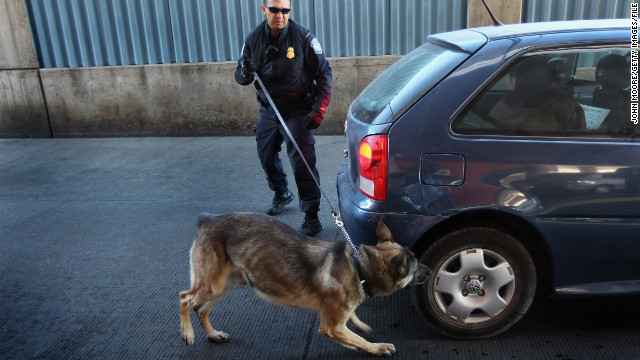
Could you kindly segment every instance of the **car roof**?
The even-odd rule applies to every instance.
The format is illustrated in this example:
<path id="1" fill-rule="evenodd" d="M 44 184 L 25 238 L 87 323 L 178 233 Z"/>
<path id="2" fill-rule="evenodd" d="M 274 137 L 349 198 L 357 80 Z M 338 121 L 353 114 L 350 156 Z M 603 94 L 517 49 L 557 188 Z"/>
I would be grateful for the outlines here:
<path id="1" fill-rule="evenodd" d="M 487 27 L 473 28 L 468 30 L 479 32 L 484 35 L 490 40 L 530 35 L 573 32 L 593 31 L 613 29 L 628 29 L 631 25 L 631 19 L 607 19 L 605 20 L 585 20 L 563 21 L 526 23 Z"/>
<path id="2" fill-rule="evenodd" d="M 449 32 L 431 35 L 428 39 L 429 42 L 447 43 L 467 52 L 472 53 L 488 41 L 491 41 L 508 38 L 515 38 L 533 35 L 541 35 L 550 34 L 595 31 L 618 30 L 630 29 L 631 25 L 631 19 L 606 19 L 604 20 L 585 20 L 542 22 L 514 24 L 473 28 L 465 29 Z"/>

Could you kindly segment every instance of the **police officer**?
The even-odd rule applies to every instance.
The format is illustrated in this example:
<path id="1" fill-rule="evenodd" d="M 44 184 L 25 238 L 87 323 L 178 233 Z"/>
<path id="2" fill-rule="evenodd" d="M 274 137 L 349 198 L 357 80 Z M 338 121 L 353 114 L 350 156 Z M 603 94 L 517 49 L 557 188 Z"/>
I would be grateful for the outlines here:
<path id="1" fill-rule="evenodd" d="M 332 71 L 319 42 L 306 28 L 289 19 L 291 11 L 291 0 L 266 0 L 261 7 L 266 20 L 251 31 L 245 40 L 235 74 L 237 84 L 248 85 L 255 81 L 253 71 L 258 74 L 304 155 L 315 177 L 319 182 L 319 175 L 315 166 L 316 160 L 313 131 L 320 126 L 325 110 L 331 99 Z M 256 126 L 256 136 L 258 156 L 265 172 L 270 189 L 275 192 L 272 204 L 267 214 L 276 215 L 282 212 L 287 204 L 293 201 L 293 195 L 288 189 L 288 183 L 279 154 L 283 141 L 286 142 L 288 155 L 293 169 L 299 197 L 299 207 L 305 214 L 305 219 L 301 229 L 302 233 L 312 236 L 323 230 L 318 215 L 321 192 L 276 116 L 265 95 L 256 83 L 256 92 L 261 111 Z"/>

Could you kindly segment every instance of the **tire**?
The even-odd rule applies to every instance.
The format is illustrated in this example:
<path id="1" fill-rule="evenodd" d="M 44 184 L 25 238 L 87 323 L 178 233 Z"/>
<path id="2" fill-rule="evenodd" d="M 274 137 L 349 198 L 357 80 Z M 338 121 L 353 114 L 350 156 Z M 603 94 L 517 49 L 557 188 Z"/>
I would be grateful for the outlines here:
<path id="1" fill-rule="evenodd" d="M 438 239 L 421 257 L 420 261 L 435 271 L 426 283 L 413 287 L 413 301 L 423 317 L 430 326 L 446 336 L 464 339 L 477 339 L 490 337 L 502 333 L 519 321 L 529 308 L 534 298 L 536 287 L 536 270 L 532 259 L 525 247 L 509 234 L 489 227 L 473 227 L 452 232 Z"/>

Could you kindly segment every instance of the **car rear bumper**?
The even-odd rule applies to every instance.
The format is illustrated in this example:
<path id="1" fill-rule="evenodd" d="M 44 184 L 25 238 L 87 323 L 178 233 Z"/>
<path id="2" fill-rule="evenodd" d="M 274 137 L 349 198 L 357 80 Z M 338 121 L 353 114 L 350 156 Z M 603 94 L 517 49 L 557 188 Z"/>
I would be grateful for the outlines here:
<path id="1" fill-rule="evenodd" d="M 442 216 L 429 216 L 422 214 L 386 213 L 386 203 L 373 200 L 363 195 L 350 180 L 349 173 L 348 159 L 344 158 L 340 166 L 337 177 L 337 193 L 341 218 L 350 237 L 356 245 L 363 243 L 374 246 L 377 242 L 376 229 L 379 221 L 383 221 L 390 230 L 393 235 L 394 240 L 402 245 L 412 248 L 428 231 L 432 226 L 447 218 Z"/>
<path id="2" fill-rule="evenodd" d="M 369 245 L 376 243 L 376 228 L 379 221 L 385 221 L 384 203 L 372 200 L 364 196 L 350 181 L 349 172 L 348 157 L 341 162 L 337 177 L 337 190 L 341 219 L 344 223 L 346 229 L 355 244 L 365 243 Z"/>

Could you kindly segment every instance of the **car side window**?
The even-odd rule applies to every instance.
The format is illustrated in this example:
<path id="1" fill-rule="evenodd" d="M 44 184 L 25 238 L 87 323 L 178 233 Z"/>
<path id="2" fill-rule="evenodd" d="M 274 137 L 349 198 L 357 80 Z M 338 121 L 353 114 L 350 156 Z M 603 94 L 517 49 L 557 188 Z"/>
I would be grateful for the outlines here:
<path id="1" fill-rule="evenodd" d="M 640 126 L 634 126 L 630 119 L 630 50 L 622 48 L 602 50 L 563 51 L 522 56 L 505 70 L 483 91 L 470 104 L 452 123 L 452 129 L 455 133 L 467 135 L 546 136 L 636 139 L 640 134 Z"/>

